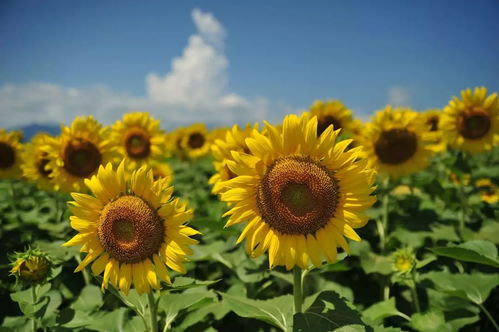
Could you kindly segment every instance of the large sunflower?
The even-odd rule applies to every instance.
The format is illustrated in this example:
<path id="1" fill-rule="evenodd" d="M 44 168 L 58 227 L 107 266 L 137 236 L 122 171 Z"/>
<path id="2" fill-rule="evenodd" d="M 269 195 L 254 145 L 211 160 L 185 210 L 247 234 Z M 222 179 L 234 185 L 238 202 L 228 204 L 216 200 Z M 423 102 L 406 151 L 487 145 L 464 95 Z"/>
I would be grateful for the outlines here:
<path id="1" fill-rule="evenodd" d="M 211 144 L 211 138 L 205 125 L 200 123 L 196 123 L 180 131 L 181 135 L 178 139 L 179 144 L 183 154 L 188 158 L 192 159 L 200 157 L 209 153 Z"/>
<path id="2" fill-rule="evenodd" d="M 105 164 L 111 160 L 107 130 L 91 116 L 78 117 L 72 122 L 71 126 L 62 126 L 60 136 L 56 138 L 49 137 L 41 149 L 47 153 L 46 158 L 48 162 L 43 169 L 48 172 L 54 183 L 54 189 L 70 192 L 73 191 L 82 191 L 85 189 L 84 180 L 93 175 L 101 164 Z"/>
<path id="3" fill-rule="evenodd" d="M 229 180 L 235 176 L 227 166 L 227 160 L 233 160 L 232 151 L 235 151 L 249 153 L 249 150 L 246 144 L 245 139 L 250 136 L 253 130 L 258 130 L 258 124 L 253 125 L 247 124 L 245 128 L 241 129 L 238 125 L 234 125 L 231 129 L 226 132 L 225 139 L 216 139 L 211 147 L 214 162 L 213 162 L 216 173 L 210 178 L 209 183 L 213 185 L 212 193 L 217 194 L 223 190 L 222 183 L 225 181 Z"/>
<path id="4" fill-rule="evenodd" d="M 245 227 L 239 238 L 238 243 L 246 239 L 246 251 L 254 257 L 268 251 L 270 268 L 283 264 L 288 270 L 297 265 L 303 268 L 308 268 L 309 260 L 317 267 L 321 265 L 323 255 L 329 263 L 336 261 L 338 247 L 349 253 L 349 248 L 344 236 L 359 242 L 360 238 L 354 230 L 365 225 L 369 218 L 362 213 L 375 202 L 375 197 L 371 195 L 375 178 L 373 171 L 366 167 L 366 161 L 358 159 L 359 148 L 344 151 L 352 140 L 346 140 L 336 143 L 339 131 L 329 127 L 318 138 L 317 133 L 317 117 L 310 119 L 307 113 L 299 117 L 292 115 L 286 116 L 281 129 L 266 123 L 267 136 L 254 131 L 246 141 L 250 154 L 239 152 L 232 152 L 234 160 L 228 162 L 229 169 L 237 176 L 225 183 L 228 190 L 221 194 L 221 199 L 233 206 L 225 215 L 231 215 L 225 227 L 244 222 Z"/>
<path id="5" fill-rule="evenodd" d="M 353 122 L 352 111 L 345 106 L 341 101 L 337 100 L 325 101 L 317 101 L 311 106 L 309 110 L 312 116 L 317 116 L 318 121 L 317 130 L 318 135 L 322 134 L 330 125 L 333 125 L 334 129 L 342 129 L 342 134 L 352 134 L 357 124 Z"/>
<path id="6" fill-rule="evenodd" d="M 50 136 L 44 133 L 37 133 L 30 142 L 26 144 L 21 155 L 23 162 L 21 166 L 22 168 L 24 177 L 30 181 L 37 184 L 38 187 L 45 190 L 53 189 L 54 185 L 50 177 L 50 170 L 47 169 L 47 165 L 49 161 L 47 152 L 43 151 L 43 146 L 45 146 L 50 139 Z"/>
<path id="7" fill-rule="evenodd" d="M 123 161 L 115 171 L 110 163 L 105 167 L 101 166 L 96 176 L 84 181 L 95 196 L 77 193 L 72 194 L 74 201 L 71 208 L 74 216 L 70 217 L 71 225 L 79 233 L 63 245 L 68 246 L 82 245 L 81 251 L 88 254 L 74 272 L 80 271 L 92 262 L 91 269 L 96 276 L 104 272 L 102 289 L 106 289 L 109 282 L 115 287 L 127 294 L 133 283 L 138 293 L 149 293 L 152 289 L 160 289 L 160 284 L 158 278 L 170 284 L 170 278 L 166 267 L 181 273 L 186 273 L 183 263 L 192 252 L 188 246 L 198 242 L 188 236 L 200 234 L 195 230 L 183 224 L 192 217 L 193 212 L 177 199 L 170 199 L 174 188 L 166 186 L 163 180 L 154 181 L 152 171 L 145 166 L 132 172 L 131 176 L 126 176 Z"/>
<path id="8" fill-rule="evenodd" d="M 430 139 L 427 134 L 426 126 L 424 120 L 418 113 L 408 109 L 400 108 L 393 109 L 390 105 L 376 113 L 371 122 L 366 125 L 364 132 L 360 140 L 367 157 L 370 165 L 379 171 L 392 177 L 398 177 L 412 173 L 425 168 L 432 153 L 430 146 Z"/>
<path id="9" fill-rule="evenodd" d="M 160 128 L 160 121 L 153 118 L 146 112 L 137 112 L 124 115 L 122 119 L 118 121 L 112 126 L 111 139 L 113 150 L 118 156 L 116 159 L 118 161 L 124 159 L 127 163 L 127 167 L 133 170 L 138 168 L 144 165 L 148 165 L 152 162 L 156 162 L 166 156 L 166 152 L 165 138 L 164 134 Z"/>
<path id="10" fill-rule="evenodd" d="M 480 87 L 473 90 L 469 89 L 461 91 L 461 99 L 454 97 L 444 109 L 440 127 L 447 142 L 453 147 L 474 153 L 486 151 L 499 143 L 499 102 L 496 92 L 488 96 L 486 87 Z"/>
<path id="11" fill-rule="evenodd" d="M 22 148 L 21 142 L 19 142 L 22 135 L 15 131 L 11 132 L 8 132 L 3 129 L 0 129 L 0 179 L 7 178 L 18 178 L 21 174 L 20 164 L 21 164 L 20 152 Z"/>

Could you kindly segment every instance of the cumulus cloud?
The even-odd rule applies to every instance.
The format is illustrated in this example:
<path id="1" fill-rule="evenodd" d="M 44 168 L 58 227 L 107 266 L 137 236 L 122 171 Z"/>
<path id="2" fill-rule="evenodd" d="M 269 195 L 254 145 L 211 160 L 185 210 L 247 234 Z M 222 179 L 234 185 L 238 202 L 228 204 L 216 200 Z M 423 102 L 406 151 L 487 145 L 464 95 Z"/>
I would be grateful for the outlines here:
<path id="1" fill-rule="evenodd" d="M 226 33 L 225 29 L 211 13 L 206 13 L 194 8 L 192 12 L 192 19 L 198 31 L 189 37 L 187 45 L 180 56 L 172 60 L 170 71 L 165 74 L 149 73 L 145 78 L 147 97 L 141 97 L 116 92 L 105 86 L 101 85 L 78 89 L 47 83 L 34 83 L 18 85 L 5 85 L 0 88 L 0 113 L 2 120 L 2 126 L 10 127 L 33 123 L 69 123 L 75 116 L 92 114 L 105 123 L 111 123 L 120 118 L 122 114 L 132 110 L 147 110 L 163 121 L 167 128 L 194 122 L 204 122 L 215 125 L 228 125 L 232 123 L 262 120 L 268 116 L 269 102 L 262 97 L 250 99 L 229 91 L 229 77 L 228 72 L 229 62 L 224 52 Z"/>
<path id="2" fill-rule="evenodd" d="M 388 91 L 388 104 L 390 104 L 396 106 L 409 106 L 410 102 L 411 96 L 408 90 L 405 88 L 398 86 L 393 86 L 395 87 L 390 87 Z"/>

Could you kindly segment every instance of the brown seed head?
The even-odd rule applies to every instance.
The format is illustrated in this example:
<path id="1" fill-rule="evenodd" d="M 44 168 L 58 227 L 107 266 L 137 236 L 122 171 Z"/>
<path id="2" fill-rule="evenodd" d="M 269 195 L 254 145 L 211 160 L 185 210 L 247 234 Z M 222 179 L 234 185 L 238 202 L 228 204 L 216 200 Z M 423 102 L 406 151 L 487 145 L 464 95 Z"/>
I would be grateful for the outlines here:
<path id="1" fill-rule="evenodd" d="M 375 152 L 382 163 L 395 165 L 403 163 L 410 159 L 417 151 L 417 137 L 415 133 L 404 128 L 395 128 L 397 129 L 392 129 L 382 132 L 379 138 L 375 144 Z"/>

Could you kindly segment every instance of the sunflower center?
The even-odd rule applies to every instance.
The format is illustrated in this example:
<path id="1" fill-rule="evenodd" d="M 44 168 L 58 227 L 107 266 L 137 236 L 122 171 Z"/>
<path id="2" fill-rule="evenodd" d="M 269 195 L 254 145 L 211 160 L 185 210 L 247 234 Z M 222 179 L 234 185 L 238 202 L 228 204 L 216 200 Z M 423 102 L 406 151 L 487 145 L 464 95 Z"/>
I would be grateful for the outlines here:
<path id="1" fill-rule="evenodd" d="M 151 146 L 150 139 L 146 132 L 139 128 L 132 128 L 127 134 L 125 141 L 125 145 L 127 153 L 131 158 L 139 159 L 144 158 L 150 155 L 150 150 Z"/>
<path id="2" fill-rule="evenodd" d="M 323 166 L 308 157 L 294 156 L 279 158 L 269 167 L 258 188 L 257 197 L 257 205 L 264 221 L 271 227 L 284 234 L 306 234 L 313 233 L 326 225 L 335 212 L 339 198 L 339 187 L 337 179 Z"/>
<path id="3" fill-rule="evenodd" d="M 163 222 L 156 211 L 151 207 L 142 199 L 136 196 L 127 195 L 119 198 L 105 206 L 101 213 L 100 220 L 100 224 L 98 232 L 100 241 L 105 250 L 112 257 L 123 263 L 135 263 L 140 262 L 158 252 L 163 242 L 164 230 Z"/>
<path id="4" fill-rule="evenodd" d="M 318 119 L 317 134 L 318 136 L 322 134 L 330 125 L 334 125 L 333 126 L 335 130 L 341 128 L 341 124 L 339 120 L 334 117 L 330 115 L 328 115 Z"/>
<path id="5" fill-rule="evenodd" d="M 382 132 L 379 138 L 375 144 L 375 150 L 376 154 L 381 161 L 386 164 L 400 164 L 405 162 L 411 158 L 417 151 L 417 139 L 416 134 L 406 129 L 396 128 L 398 129 L 392 129 Z"/>
<path id="6" fill-rule="evenodd" d="M 458 121 L 458 130 L 460 134 L 464 137 L 468 139 L 479 139 L 486 135 L 489 131 L 491 127 L 491 121 L 490 117 L 487 112 L 483 110 L 478 108 L 474 108 L 469 112 L 461 114 Z"/>
<path id="7" fill-rule="evenodd" d="M 34 282 L 39 281 L 47 277 L 49 270 L 49 264 L 44 258 L 38 257 L 32 257 L 22 262 L 20 266 L 19 271 L 21 278 L 27 281 Z"/>
<path id="8" fill-rule="evenodd" d="M 69 174 L 78 177 L 87 177 L 97 170 L 101 162 L 101 154 L 96 146 L 91 142 L 82 138 L 74 138 L 66 145 L 63 156 L 64 163 L 64 167 Z"/>
<path id="9" fill-rule="evenodd" d="M 36 164 L 39 174 L 43 176 L 43 177 L 47 177 L 49 176 L 51 172 L 50 170 L 46 170 L 45 166 L 49 163 L 49 159 L 44 158 L 44 156 L 47 154 L 45 153 L 44 152 L 42 157 L 38 159 L 37 166 Z"/>
<path id="10" fill-rule="evenodd" d="M 439 118 L 436 116 L 432 116 L 428 118 L 426 122 L 429 127 L 430 131 L 436 131 L 438 130 L 438 126 Z"/>
<path id="11" fill-rule="evenodd" d="M 203 146 L 205 142 L 205 136 L 200 133 L 194 133 L 190 135 L 189 136 L 188 141 L 187 143 L 190 148 L 194 149 L 199 148 Z"/>
<path id="12" fill-rule="evenodd" d="M 7 169 L 11 167 L 15 164 L 15 151 L 13 147 L 8 144 L 4 142 L 0 142 L 0 169 Z"/>

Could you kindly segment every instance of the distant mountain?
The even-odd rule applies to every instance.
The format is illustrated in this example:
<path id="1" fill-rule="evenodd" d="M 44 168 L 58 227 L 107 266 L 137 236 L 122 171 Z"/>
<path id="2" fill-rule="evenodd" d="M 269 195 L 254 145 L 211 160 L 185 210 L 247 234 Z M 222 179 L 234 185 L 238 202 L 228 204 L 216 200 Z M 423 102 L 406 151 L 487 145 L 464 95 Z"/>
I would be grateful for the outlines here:
<path id="1" fill-rule="evenodd" d="M 41 132 L 47 133 L 53 135 L 59 135 L 60 133 L 60 125 L 54 124 L 31 124 L 26 126 L 14 128 L 12 129 L 18 130 L 22 130 L 24 135 L 23 136 L 23 141 L 30 141 L 33 136 L 38 133 Z"/>

